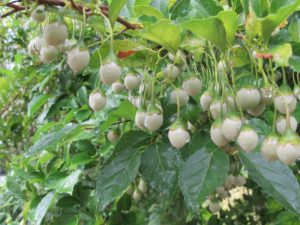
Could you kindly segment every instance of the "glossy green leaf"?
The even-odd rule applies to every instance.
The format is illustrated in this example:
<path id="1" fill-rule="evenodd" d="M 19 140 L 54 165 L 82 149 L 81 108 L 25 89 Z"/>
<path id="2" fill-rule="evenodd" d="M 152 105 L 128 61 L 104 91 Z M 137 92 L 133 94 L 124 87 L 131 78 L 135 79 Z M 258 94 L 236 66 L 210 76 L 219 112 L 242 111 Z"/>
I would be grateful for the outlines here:
<path id="1" fill-rule="evenodd" d="M 6 185 L 7 189 L 13 193 L 13 195 L 17 196 L 20 199 L 26 199 L 26 196 L 24 190 L 23 192 L 21 188 L 18 184 L 16 180 L 14 180 L 14 178 L 10 176 L 7 176 L 6 181 Z"/>
<path id="2" fill-rule="evenodd" d="M 71 195 L 73 191 L 74 186 L 75 186 L 79 179 L 80 173 L 81 175 L 81 170 L 77 170 L 69 174 L 65 172 L 57 172 L 49 175 L 45 180 L 45 187 L 48 189 L 56 191 L 58 193 L 67 193 Z"/>
<path id="3" fill-rule="evenodd" d="M 191 3 L 189 2 L 192 0 L 177 0 L 173 6 L 170 11 L 171 11 L 171 19 L 178 19 L 178 18 L 187 16 L 190 12 Z"/>
<path id="4" fill-rule="evenodd" d="M 256 118 L 252 118 L 249 120 L 249 124 L 257 133 L 258 134 L 264 136 L 266 136 L 272 132 L 272 127 L 263 120 Z"/>
<path id="5" fill-rule="evenodd" d="M 267 15 L 268 15 L 269 11 L 269 0 L 250 0 L 249 2 L 251 7 L 255 13 L 257 17 L 263 17 Z"/>
<path id="6" fill-rule="evenodd" d="M 226 32 L 225 28 L 221 19 L 214 17 L 209 17 L 211 18 L 204 19 L 190 20 L 192 21 L 186 23 L 184 26 L 187 29 L 191 31 L 196 35 L 200 37 L 202 37 L 214 44 L 222 50 L 225 51 L 226 49 Z"/>
<path id="7" fill-rule="evenodd" d="M 293 113 L 293 114 L 297 121 L 300 121 L 300 104 L 298 101 L 297 106 L 294 112 Z"/>
<path id="8" fill-rule="evenodd" d="M 101 126 L 101 131 L 105 132 L 106 131 L 110 128 L 109 127 L 119 119 L 121 118 L 126 119 L 132 121 L 134 121 L 134 117 L 136 112 L 136 109 L 129 101 L 125 100 L 126 101 L 122 101 L 120 105 L 112 110 L 108 115 L 107 119 L 105 121 Z"/>
<path id="9" fill-rule="evenodd" d="M 98 206 L 102 210 L 117 197 L 121 196 L 122 193 L 129 185 L 134 179 L 138 171 L 141 156 L 140 152 L 136 149 L 128 149 L 125 151 L 123 151 L 118 155 L 109 163 L 104 166 L 101 170 L 96 182 L 96 191 Z"/>
<path id="10" fill-rule="evenodd" d="M 133 130 L 123 134 L 117 144 L 114 151 L 116 153 L 123 151 L 124 151 L 127 149 L 131 149 L 140 144 L 141 143 L 145 143 L 145 141 L 151 137 L 149 134 L 141 131 L 137 131 Z"/>
<path id="11" fill-rule="evenodd" d="M 292 41 L 296 42 L 300 42 L 300 18 L 296 17 L 295 17 L 289 25 L 288 30 L 289 33 L 291 37 Z"/>
<path id="12" fill-rule="evenodd" d="M 174 53 L 178 50 L 181 40 L 181 29 L 178 25 L 173 24 L 168 20 L 161 20 L 156 23 L 152 25 L 151 25 L 142 31 L 135 31 L 127 32 L 135 36 L 139 36 L 140 37 L 154 42 L 161 45 L 167 49 L 168 50 Z"/>
<path id="13" fill-rule="evenodd" d="M 100 15 L 92 15 L 87 18 L 87 23 L 96 30 L 101 33 L 104 32 L 105 32 L 105 28 L 104 21 L 103 17 Z"/>
<path id="14" fill-rule="evenodd" d="M 150 16 L 152 16 L 159 20 L 161 19 L 165 19 L 164 15 L 157 9 L 153 7 L 145 5 L 139 5 L 134 7 L 135 16 L 138 17 L 145 15 Z"/>
<path id="15" fill-rule="evenodd" d="M 300 215 L 300 187 L 298 182 L 296 178 L 290 168 L 278 161 L 274 162 L 269 162 L 263 158 L 260 153 L 252 153 L 248 154 L 240 151 L 240 158 L 243 164 L 249 172 L 251 176 L 265 191 L 269 195 L 273 197 L 277 200 L 289 210 Z"/>
<path id="16" fill-rule="evenodd" d="M 171 195 L 175 190 L 177 183 L 178 179 L 178 175 L 181 162 L 178 150 L 174 148 L 168 143 L 159 143 L 159 144 L 151 146 L 145 150 L 142 156 L 141 163 L 141 172 L 145 181 L 153 188 L 159 191 L 159 193 L 166 195 Z"/>
<path id="17" fill-rule="evenodd" d="M 167 18 L 168 18 L 169 10 L 168 5 L 168 1 L 164 0 L 152 0 L 151 2 L 151 6 L 156 8 L 163 13 L 163 15 Z"/>
<path id="18" fill-rule="evenodd" d="M 197 151 L 189 157 L 182 165 L 179 176 L 179 181 L 180 187 L 184 197 L 186 204 L 191 211 L 196 211 L 207 197 L 211 193 L 218 187 L 222 185 L 226 177 L 229 170 L 229 160 L 228 155 L 221 150 L 212 145 L 212 143 L 203 148 L 200 144 Z M 194 139 L 195 143 L 192 145 L 197 147 L 196 143 L 201 143 L 201 141 L 207 141 L 203 138 Z"/>
<path id="19" fill-rule="evenodd" d="M 233 67 L 241 67 L 250 64 L 250 58 L 247 51 L 243 47 L 239 46 L 234 46 L 232 49 L 231 55 L 230 60 L 231 58 L 231 63 Z"/>
<path id="20" fill-rule="evenodd" d="M 78 166 L 87 164 L 92 161 L 93 158 L 86 152 L 83 152 L 76 154 L 72 157 L 71 162 L 71 166 L 72 168 L 76 168 Z"/>
<path id="21" fill-rule="evenodd" d="M 95 154 L 96 150 L 95 146 L 92 144 L 90 140 L 81 140 L 76 143 L 76 148 L 82 152 L 88 153 L 92 155 Z"/>
<path id="22" fill-rule="evenodd" d="M 113 26 L 116 20 L 119 15 L 120 12 L 123 7 L 127 2 L 129 0 L 112 0 L 110 4 L 109 5 L 109 19 L 112 26 Z"/>
<path id="23" fill-rule="evenodd" d="M 255 12 L 251 12 L 246 24 L 246 31 L 249 38 L 252 38 L 257 35 L 260 36 L 266 41 L 270 38 L 271 35 L 280 24 L 285 20 L 294 12 L 295 12 L 300 5 L 300 0 L 296 0 L 293 4 L 290 4 L 280 8 L 277 11 L 262 18 L 258 18 L 254 13 Z"/>
<path id="24" fill-rule="evenodd" d="M 43 219 L 47 212 L 54 200 L 56 196 L 54 192 L 49 192 L 39 203 L 35 211 L 34 216 L 34 224 L 36 225 L 40 225 Z"/>
<path id="25" fill-rule="evenodd" d="M 38 95 L 34 97 L 33 97 L 31 101 L 29 102 L 28 107 L 28 116 L 30 117 L 32 116 L 48 101 L 49 97 L 48 95 Z"/>
<path id="26" fill-rule="evenodd" d="M 117 207 L 118 211 L 126 210 L 126 211 L 130 210 L 132 204 L 132 200 L 133 200 L 131 195 L 126 194 L 122 194 L 124 195 L 118 200 Z"/>
<path id="27" fill-rule="evenodd" d="M 276 213 L 276 220 L 275 225 L 295 225 L 299 224 L 299 217 L 290 213 L 287 211 L 281 211 L 278 213 Z"/>
<path id="28" fill-rule="evenodd" d="M 292 48 L 290 44 L 288 43 L 283 44 L 278 46 L 276 46 L 268 50 L 266 53 L 269 53 L 273 55 L 273 59 L 278 67 L 285 67 L 289 65 L 289 59 L 292 55 Z"/>
<path id="29" fill-rule="evenodd" d="M 273 0 L 269 2 L 271 3 L 270 6 L 270 12 L 273 13 L 284 7 L 286 7 L 286 6 L 294 4 L 294 3 L 298 1 L 296 0 Z"/>
<path id="30" fill-rule="evenodd" d="M 44 150 L 52 151 L 66 143 L 80 140 L 89 138 L 92 134 L 86 131 L 85 129 L 85 125 L 79 125 L 69 124 L 62 128 L 59 128 L 43 136 L 35 142 L 33 146 L 31 147 L 27 153 L 27 156 L 29 156 L 37 153 Z"/>
<path id="31" fill-rule="evenodd" d="M 292 68 L 293 70 L 299 73 L 300 73 L 300 56 L 294 56 L 296 55 L 292 56 L 289 60 L 289 64 Z"/>
<path id="32" fill-rule="evenodd" d="M 217 15 L 223 8 L 219 5 L 213 0 L 191 0 L 191 9 L 190 16 L 193 18 L 204 18 Z"/>
<path id="33" fill-rule="evenodd" d="M 135 5 L 149 5 L 150 4 L 152 0 L 135 0 Z"/>
<path id="34" fill-rule="evenodd" d="M 226 37 L 227 43 L 229 46 L 233 44 L 238 26 L 238 17 L 236 13 L 232 11 L 221 11 L 216 17 L 220 19 L 223 23 L 226 33 Z"/>

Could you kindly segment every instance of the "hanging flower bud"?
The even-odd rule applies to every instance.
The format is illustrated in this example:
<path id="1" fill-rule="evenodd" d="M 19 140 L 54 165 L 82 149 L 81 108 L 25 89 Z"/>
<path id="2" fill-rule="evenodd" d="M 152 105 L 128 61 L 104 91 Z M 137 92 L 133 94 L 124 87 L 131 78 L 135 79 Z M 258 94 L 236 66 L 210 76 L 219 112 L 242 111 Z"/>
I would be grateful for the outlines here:
<path id="1" fill-rule="evenodd" d="M 100 67 L 99 74 L 101 80 L 104 84 L 109 85 L 113 84 L 115 82 L 120 79 L 121 74 L 122 70 L 123 69 L 114 62 L 112 60 L 111 62 L 104 64 Z"/>
<path id="2" fill-rule="evenodd" d="M 149 105 L 147 111 L 146 115 L 145 120 L 144 126 L 149 130 L 151 131 L 155 131 L 159 129 L 163 124 L 163 116 L 162 112 L 157 106 L 152 104 L 153 105 Z"/>
<path id="3" fill-rule="evenodd" d="M 48 45 L 57 46 L 64 43 L 65 41 L 68 37 L 68 29 L 66 25 L 62 23 L 56 22 L 55 23 L 51 23 L 46 25 L 43 34 L 45 42 Z"/>
<path id="4" fill-rule="evenodd" d="M 290 115 L 295 109 L 297 104 L 297 100 L 293 93 L 288 86 L 284 85 L 283 84 L 280 88 L 280 90 L 275 97 L 274 101 L 275 107 L 280 113 L 285 114 L 287 113 L 287 109 Z"/>
<path id="5" fill-rule="evenodd" d="M 43 22 L 46 18 L 46 14 L 45 7 L 44 5 L 40 5 L 32 11 L 31 16 L 35 21 L 39 23 Z"/>
<path id="6" fill-rule="evenodd" d="M 163 74 L 172 81 L 176 80 L 180 73 L 180 71 L 178 67 L 172 64 L 168 64 L 166 68 L 163 70 Z"/>
<path id="7" fill-rule="evenodd" d="M 267 159 L 269 161 L 273 161 L 278 159 L 276 150 L 279 142 L 279 137 L 275 134 L 272 133 L 266 137 L 265 138 L 262 144 L 261 148 L 261 152 L 265 159 Z"/>
<path id="8" fill-rule="evenodd" d="M 210 135 L 211 139 L 218 147 L 222 147 L 229 143 L 229 140 L 225 138 L 225 137 L 222 132 L 221 125 L 222 127 L 222 121 L 219 117 L 219 119 L 215 120 L 212 125 L 210 131 Z"/>
<path id="9" fill-rule="evenodd" d="M 276 149 L 277 155 L 279 160 L 284 163 L 287 164 L 291 164 L 295 162 L 300 156 L 300 140 L 299 136 L 290 130 L 289 130 L 280 138 L 279 143 Z"/>
<path id="10" fill-rule="evenodd" d="M 237 142 L 243 151 L 248 152 L 252 151 L 255 149 L 258 144 L 258 136 L 255 130 L 248 126 L 244 125 L 244 127 L 242 127 L 241 131 L 237 139 Z"/>
<path id="11" fill-rule="evenodd" d="M 170 95 L 170 99 L 171 103 L 175 104 L 179 104 L 180 107 L 187 105 L 188 101 L 189 101 L 189 97 L 187 93 L 185 93 L 187 92 L 181 89 L 176 89 L 172 91 Z"/>
<path id="12" fill-rule="evenodd" d="M 106 97 L 99 91 L 95 91 L 91 93 L 89 97 L 89 106 L 96 112 L 100 111 L 101 110 L 105 107 L 106 103 Z"/>
<path id="13" fill-rule="evenodd" d="M 74 73 L 75 74 L 77 74 L 81 72 L 88 66 L 90 59 L 90 54 L 88 50 L 82 50 L 77 47 L 74 48 L 67 52 L 67 62 L 69 66 Z"/>
<path id="14" fill-rule="evenodd" d="M 177 121 L 174 122 L 170 128 L 169 132 L 168 133 L 168 137 L 172 146 L 173 146 L 178 149 L 182 148 L 184 145 L 190 141 L 190 135 L 185 126 L 183 123 L 177 120 Z"/>
<path id="15" fill-rule="evenodd" d="M 251 109 L 256 107 L 260 102 L 261 101 L 261 97 L 259 91 L 255 88 L 242 88 L 237 92 L 236 97 L 236 104 L 242 108 L 243 110 L 247 109 Z"/>
<path id="16" fill-rule="evenodd" d="M 226 118 L 222 124 L 221 129 L 222 133 L 226 139 L 230 140 L 231 141 L 235 141 L 237 138 L 239 134 L 240 130 L 242 126 L 242 121 L 238 115 L 234 113 L 229 113 Z"/>
<path id="17" fill-rule="evenodd" d="M 195 77 L 193 77 L 188 79 L 183 82 L 182 87 L 189 95 L 193 97 L 197 95 L 201 90 L 202 86 L 202 83 L 200 79 Z"/>

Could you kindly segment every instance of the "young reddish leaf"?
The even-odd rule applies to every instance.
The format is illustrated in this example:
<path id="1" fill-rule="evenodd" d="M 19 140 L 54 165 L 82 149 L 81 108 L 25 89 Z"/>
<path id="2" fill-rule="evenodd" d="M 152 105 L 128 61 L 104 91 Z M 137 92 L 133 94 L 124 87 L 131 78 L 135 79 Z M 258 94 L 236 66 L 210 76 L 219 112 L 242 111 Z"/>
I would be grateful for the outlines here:
<path id="1" fill-rule="evenodd" d="M 132 50 L 128 50 L 130 51 L 119 51 L 118 55 L 118 59 L 119 58 L 121 59 L 126 58 L 136 53 L 136 51 Z"/>

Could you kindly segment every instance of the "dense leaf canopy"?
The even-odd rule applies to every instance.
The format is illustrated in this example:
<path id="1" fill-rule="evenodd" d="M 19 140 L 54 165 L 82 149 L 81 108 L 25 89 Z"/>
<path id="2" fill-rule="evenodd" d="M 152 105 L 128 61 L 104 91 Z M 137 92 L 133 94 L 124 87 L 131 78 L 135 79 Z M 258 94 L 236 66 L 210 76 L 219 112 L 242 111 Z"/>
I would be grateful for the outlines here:
<path id="1" fill-rule="evenodd" d="M 299 177 L 300 140 L 297 127 L 300 120 L 300 49 L 300 0 L 70 0 L 1 0 L 0 5 L 0 166 L 0 224 L 98 225 L 105 224 L 115 225 L 252 224 L 300 224 L 300 194 Z"/>

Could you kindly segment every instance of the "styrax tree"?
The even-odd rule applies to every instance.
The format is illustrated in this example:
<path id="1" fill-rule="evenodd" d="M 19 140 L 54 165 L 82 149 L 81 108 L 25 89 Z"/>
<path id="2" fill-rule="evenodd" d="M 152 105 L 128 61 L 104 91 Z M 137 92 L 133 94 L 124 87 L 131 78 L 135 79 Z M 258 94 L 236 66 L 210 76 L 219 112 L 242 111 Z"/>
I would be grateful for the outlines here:
<path id="1" fill-rule="evenodd" d="M 219 0 L 109 0 L 105 1 L 87 0 L 5 0 L 0 3 L 1 22 L 0 29 L 0 150 L 2 174 L 0 189 L 2 194 L 0 220 L 2 224 L 35 224 L 71 225 L 114 224 L 118 225 L 165 224 L 299 224 L 300 208 L 299 168 L 300 140 L 297 129 L 300 118 L 300 84 L 298 72 L 300 72 L 300 21 L 299 16 L 300 0 Z"/>

